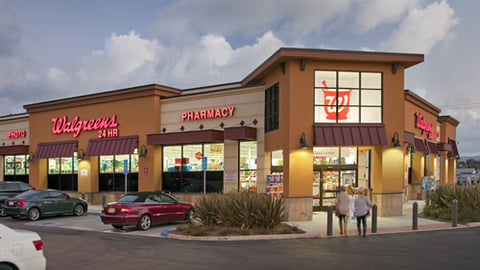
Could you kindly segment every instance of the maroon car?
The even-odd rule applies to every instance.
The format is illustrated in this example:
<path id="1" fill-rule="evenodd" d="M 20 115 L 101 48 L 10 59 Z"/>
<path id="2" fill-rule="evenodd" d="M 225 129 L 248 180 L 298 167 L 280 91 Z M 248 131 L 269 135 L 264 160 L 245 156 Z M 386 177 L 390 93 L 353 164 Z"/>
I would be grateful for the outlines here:
<path id="1" fill-rule="evenodd" d="M 191 221 L 194 217 L 194 207 L 191 203 L 181 202 L 171 194 L 161 191 L 156 191 L 152 192 L 132 192 L 124 194 L 117 202 L 108 203 L 102 207 L 101 219 L 104 224 L 110 224 L 115 228 L 120 229 L 124 226 L 134 225 L 141 230 L 148 230 L 152 225 L 174 221 Z"/>

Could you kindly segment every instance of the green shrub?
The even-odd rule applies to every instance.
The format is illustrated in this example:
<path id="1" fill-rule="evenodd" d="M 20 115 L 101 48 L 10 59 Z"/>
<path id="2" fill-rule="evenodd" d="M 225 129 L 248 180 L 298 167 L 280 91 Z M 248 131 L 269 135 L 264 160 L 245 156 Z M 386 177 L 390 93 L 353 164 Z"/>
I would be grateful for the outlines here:
<path id="1" fill-rule="evenodd" d="M 464 187 L 457 185 L 442 185 L 430 193 L 430 205 L 424 208 L 423 213 L 426 216 L 447 220 L 451 220 L 452 210 L 452 203 L 455 198 L 458 202 L 458 222 L 473 222 L 480 221 L 480 187 L 479 185 Z"/>
<path id="2" fill-rule="evenodd" d="M 232 192 L 224 194 L 211 194 L 200 198 L 196 203 L 196 216 L 201 219 L 203 225 L 207 226 L 218 225 L 222 225 L 226 227 L 238 227 L 246 230 L 254 228 L 273 228 L 283 222 L 285 218 L 283 203 L 283 198 L 273 198 L 264 193 L 244 192 Z"/>

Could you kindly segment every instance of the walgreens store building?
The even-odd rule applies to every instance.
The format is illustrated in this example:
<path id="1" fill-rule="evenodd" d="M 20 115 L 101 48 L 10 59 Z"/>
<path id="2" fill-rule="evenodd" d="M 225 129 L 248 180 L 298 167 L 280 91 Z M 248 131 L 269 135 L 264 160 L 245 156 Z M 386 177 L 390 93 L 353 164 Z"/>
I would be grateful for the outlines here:
<path id="1" fill-rule="evenodd" d="M 421 182 L 428 177 L 438 184 L 454 183 L 455 164 L 458 153 L 455 140 L 458 121 L 451 117 L 440 115 L 440 109 L 404 88 L 404 70 L 423 61 L 423 55 L 387 53 L 281 48 L 242 81 L 227 84 L 183 90 L 156 84 L 135 87 L 70 98 L 25 105 L 26 113 L 17 119 L 3 117 L 0 126 L 1 132 L 16 131 L 11 121 L 20 121 L 27 132 L 21 150 L 12 150 L 9 138 L 2 138 L 5 144 L 1 147 L 4 180 L 10 180 L 11 167 L 23 169 L 23 180 L 38 188 L 53 188 L 85 195 L 89 203 L 102 203 L 103 197 L 112 202 L 125 191 L 170 190 L 182 199 L 193 202 L 204 193 L 239 191 L 266 192 L 273 196 L 284 196 L 288 221 L 312 220 L 312 213 L 333 205 L 339 187 L 347 184 L 367 189 L 381 216 L 402 215 L 402 203 L 407 200 L 421 198 Z M 17 156 L 24 159 L 20 166 L 16 164 Z"/>

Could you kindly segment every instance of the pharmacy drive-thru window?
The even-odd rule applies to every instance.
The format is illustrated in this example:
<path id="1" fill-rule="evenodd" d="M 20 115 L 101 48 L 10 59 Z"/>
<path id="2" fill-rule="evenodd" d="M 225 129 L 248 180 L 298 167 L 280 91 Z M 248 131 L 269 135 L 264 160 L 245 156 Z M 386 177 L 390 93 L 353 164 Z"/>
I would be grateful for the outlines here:
<path id="1" fill-rule="evenodd" d="M 453 183 L 455 174 L 457 121 L 451 116 L 440 115 L 441 110 L 408 90 L 403 89 L 405 70 L 424 61 L 424 56 L 420 54 L 323 50 L 312 49 L 281 48 L 240 81 L 219 85 L 182 89 L 153 84 L 25 105 L 26 113 L 16 117 L 0 117 L 3 138 L 1 148 L 3 179 L 25 181 L 37 188 L 53 188 L 84 196 L 91 203 L 115 200 L 126 191 L 168 190 L 183 200 L 194 202 L 201 196 L 219 192 L 260 192 L 276 198 L 283 197 L 287 221 L 311 220 L 314 212 L 334 206 L 337 193 L 342 186 L 350 187 L 351 193 L 360 188 L 365 189 L 377 207 L 380 216 L 402 215 L 402 203 L 422 196 L 422 182 Z M 14 138 L 7 138 L 8 132 L 13 132 Z"/>

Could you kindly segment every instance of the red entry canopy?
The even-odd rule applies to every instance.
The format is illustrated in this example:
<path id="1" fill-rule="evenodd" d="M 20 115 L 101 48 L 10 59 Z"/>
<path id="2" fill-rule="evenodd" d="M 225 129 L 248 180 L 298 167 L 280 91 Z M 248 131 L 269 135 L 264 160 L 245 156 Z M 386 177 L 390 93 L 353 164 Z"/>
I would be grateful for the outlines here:
<path id="1" fill-rule="evenodd" d="M 123 136 L 107 138 L 102 138 L 90 139 L 88 145 L 86 152 L 86 156 L 115 155 L 124 154 L 133 154 L 137 145 L 138 139 L 138 135 L 131 136 Z"/>
<path id="2" fill-rule="evenodd" d="M 72 140 L 68 141 L 53 142 L 39 143 L 38 145 L 34 157 L 36 159 L 54 158 L 67 157 L 73 157 L 75 150 L 77 146 L 77 140 Z"/>

